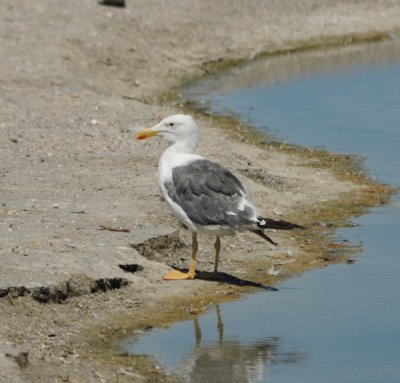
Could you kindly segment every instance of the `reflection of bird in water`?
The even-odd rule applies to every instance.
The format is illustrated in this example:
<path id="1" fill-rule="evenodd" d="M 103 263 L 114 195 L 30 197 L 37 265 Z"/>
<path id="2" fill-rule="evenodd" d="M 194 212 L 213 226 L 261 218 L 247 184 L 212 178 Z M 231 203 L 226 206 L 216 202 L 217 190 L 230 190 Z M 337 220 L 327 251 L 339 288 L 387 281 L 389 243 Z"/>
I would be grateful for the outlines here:
<path id="1" fill-rule="evenodd" d="M 249 200 L 242 184 L 238 178 L 222 166 L 194 153 L 199 143 L 199 129 L 191 116 L 185 115 L 174 115 L 164 119 L 152 128 L 137 132 L 136 137 L 141 140 L 157 135 L 165 139 L 169 144 L 168 148 L 164 151 L 159 161 L 158 182 L 161 193 L 175 215 L 192 233 L 192 258 L 190 268 L 186 274 L 176 270 L 172 270 L 163 278 L 168 280 L 191 279 L 195 278 L 195 268 L 196 256 L 198 248 L 197 233 L 201 232 L 215 235 L 215 262 L 214 273 L 217 274 L 220 251 L 220 236 L 230 235 L 247 230 L 256 234 L 273 244 L 278 245 L 264 232 L 268 229 L 290 230 L 302 227 L 282 220 L 278 221 L 260 216 L 255 207 Z"/>
<path id="2" fill-rule="evenodd" d="M 213 383 L 243 383 L 260 382 L 266 375 L 268 368 L 268 364 L 287 363 L 293 363 L 301 359 L 302 355 L 297 352 L 280 352 L 279 347 L 280 337 L 270 337 L 264 340 L 258 341 L 251 343 L 245 343 L 238 340 L 224 340 L 224 329 L 219 305 L 216 305 L 217 321 L 217 328 L 219 337 L 218 342 L 202 345 L 202 334 L 198 318 L 194 318 L 195 346 L 192 352 L 188 355 L 175 372 L 184 382 L 191 383 L 198 383 L 202 382 Z"/>

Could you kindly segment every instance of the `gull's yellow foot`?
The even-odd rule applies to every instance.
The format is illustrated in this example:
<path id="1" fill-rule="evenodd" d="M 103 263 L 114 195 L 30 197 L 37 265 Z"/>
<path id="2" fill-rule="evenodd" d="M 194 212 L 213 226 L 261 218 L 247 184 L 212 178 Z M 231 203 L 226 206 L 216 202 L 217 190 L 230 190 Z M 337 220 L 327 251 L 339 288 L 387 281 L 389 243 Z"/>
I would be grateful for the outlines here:
<path id="1" fill-rule="evenodd" d="M 195 277 L 195 272 L 191 272 L 189 269 L 189 272 L 185 273 L 179 271 L 174 269 L 172 269 L 162 278 L 165 280 L 193 280 Z"/>

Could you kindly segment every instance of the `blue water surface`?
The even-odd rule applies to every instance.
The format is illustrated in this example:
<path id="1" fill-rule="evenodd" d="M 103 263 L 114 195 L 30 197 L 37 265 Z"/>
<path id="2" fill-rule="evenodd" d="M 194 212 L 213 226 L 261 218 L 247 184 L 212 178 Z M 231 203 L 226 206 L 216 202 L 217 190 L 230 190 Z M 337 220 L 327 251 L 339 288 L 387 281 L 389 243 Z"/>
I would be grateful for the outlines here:
<path id="1" fill-rule="evenodd" d="M 175 324 L 167 329 L 156 329 L 141 337 L 134 336 L 122 342 L 121 347 L 131 353 L 152 355 L 171 373 L 177 374 L 183 382 L 193 382 L 356 383 L 398 383 L 400 379 L 400 201 L 397 195 L 389 205 L 372 209 L 368 214 L 353 220 L 357 227 L 337 230 L 337 236 L 364 246 L 354 265 L 342 264 L 304 274 L 283 283 L 277 292 L 257 293 L 235 302 L 212 307 L 208 313 L 192 320 Z M 311 58 L 305 53 L 291 56 L 286 73 L 255 81 L 248 67 L 194 85 L 187 90 L 186 96 L 201 102 L 215 113 L 234 113 L 260 130 L 287 142 L 364 156 L 369 173 L 381 181 L 400 187 L 400 45 L 393 42 L 366 46 L 367 54 L 360 48 L 361 55 L 340 51 Z M 272 64 L 256 63 L 258 71 L 265 67 L 270 69 Z M 354 56 L 350 61 L 345 61 L 349 54 Z M 331 64 L 339 56 L 338 65 Z M 224 80 L 231 84 L 224 87 Z"/>
<path id="2" fill-rule="evenodd" d="M 400 63 L 373 69 L 364 68 L 355 73 L 335 73 L 315 76 L 311 78 L 300 79 L 289 84 L 281 84 L 253 89 L 243 89 L 220 98 L 215 106 L 217 110 L 233 110 L 241 116 L 246 116 L 251 125 L 259 130 L 271 133 L 279 140 L 301 145 L 327 149 L 336 152 L 355 154 L 366 157 L 366 165 L 380 180 L 399 183 L 400 163 L 400 139 L 399 134 L 400 126 Z"/>

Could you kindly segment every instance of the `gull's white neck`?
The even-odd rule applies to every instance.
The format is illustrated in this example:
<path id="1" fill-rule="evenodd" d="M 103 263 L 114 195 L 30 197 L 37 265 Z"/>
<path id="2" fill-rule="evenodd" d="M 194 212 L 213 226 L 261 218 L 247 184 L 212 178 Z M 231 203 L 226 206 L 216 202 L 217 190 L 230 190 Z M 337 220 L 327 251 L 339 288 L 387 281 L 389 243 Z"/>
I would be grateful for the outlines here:
<path id="1" fill-rule="evenodd" d="M 164 182 L 172 179 L 172 168 L 178 166 L 182 166 L 187 164 L 194 160 L 204 158 L 194 153 L 197 147 L 197 141 L 189 141 L 181 140 L 174 143 L 171 143 L 165 150 L 161 156 L 159 162 L 158 174 L 159 178 L 159 183 L 160 189 L 163 189 L 162 184 Z"/>
<path id="2" fill-rule="evenodd" d="M 159 174 L 159 186 L 164 195 L 165 191 L 163 186 L 164 182 L 170 182 L 172 179 L 172 168 L 179 166 L 183 166 L 193 161 L 202 157 L 195 154 L 200 138 L 199 132 L 196 124 L 192 120 L 192 124 L 185 127 L 185 130 L 176 130 L 170 133 L 167 130 L 162 137 L 167 141 L 169 145 L 162 154 L 159 161 L 158 176 Z"/>
<path id="3" fill-rule="evenodd" d="M 195 155 L 194 153 L 197 147 L 197 142 L 185 141 L 181 140 L 170 144 L 165 150 L 162 154 L 159 161 L 159 171 L 163 169 L 162 173 L 170 173 L 166 170 L 184 163 L 191 159 Z"/>
<path id="4" fill-rule="evenodd" d="M 170 154 L 168 155 L 181 153 L 182 154 L 194 154 L 197 148 L 198 143 L 196 141 L 192 140 L 181 140 L 170 144 L 164 152 L 163 154 L 167 152 Z"/>

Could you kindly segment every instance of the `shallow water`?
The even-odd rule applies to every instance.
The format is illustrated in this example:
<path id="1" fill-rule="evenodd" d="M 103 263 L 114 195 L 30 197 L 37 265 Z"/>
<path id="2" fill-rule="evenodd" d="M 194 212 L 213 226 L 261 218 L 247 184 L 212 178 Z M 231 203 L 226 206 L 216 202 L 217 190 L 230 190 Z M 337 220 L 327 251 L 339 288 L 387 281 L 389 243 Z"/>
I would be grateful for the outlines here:
<path id="1" fill-rule="evenodd" d="M 373 382 L 398 383 L 400 378 L 400 237 L 399 198 L 395 197 L 390 205 L 373 209 L 369 214 L 354 220 L 355 228 L 338 230 L 337 236 L 364 246 L 354 265 L 338 265 L 290 279 L 280 286 L 279 291 L 258 293 L 235 302 L 212 307 L 208 313 L 190 321 L 179 322 L 168 329 L 157 329 L 140 337 L 132 336 L 120 344 L 122 348 L 131 353 L 153 355 L 170 373 L 175 373 L 186 382 Z M 233 112 L 257 128 L 288 142 L 361 155 L 366 158 L 366 165 L 372 175 L 395 186 L 400 185 L 400 44 L 389 42 L 316 52 L 309 52 L 259 60 L 248 66 L 237 68 L 188 88 L 185 95 L 217 113 Z"/>

